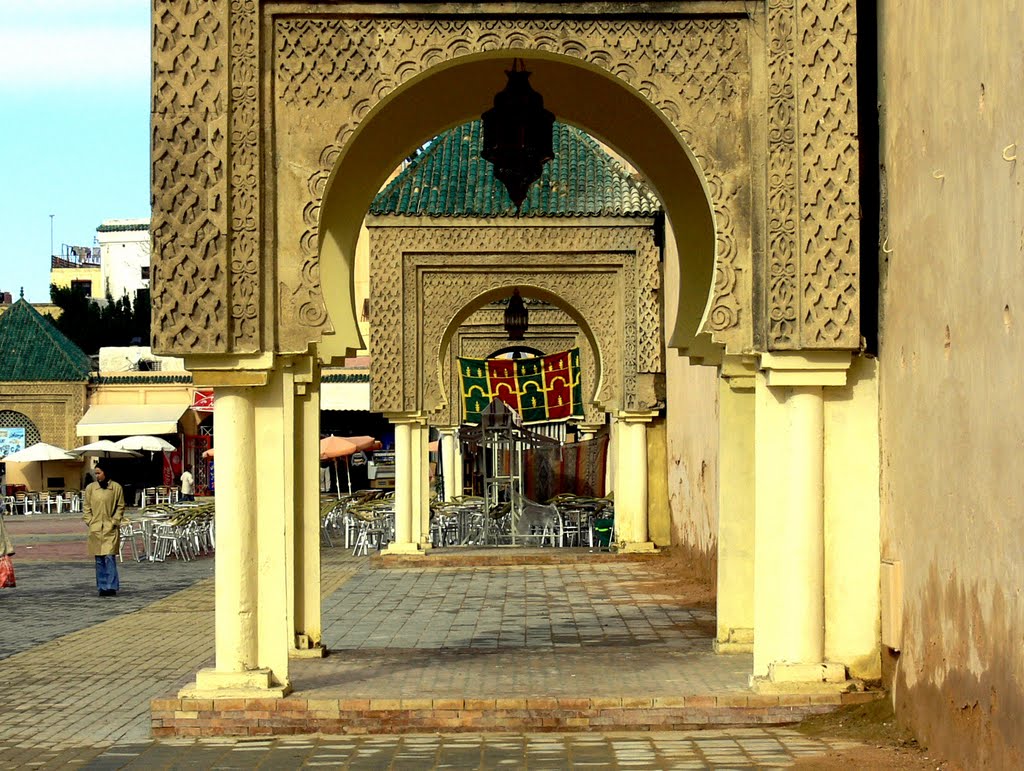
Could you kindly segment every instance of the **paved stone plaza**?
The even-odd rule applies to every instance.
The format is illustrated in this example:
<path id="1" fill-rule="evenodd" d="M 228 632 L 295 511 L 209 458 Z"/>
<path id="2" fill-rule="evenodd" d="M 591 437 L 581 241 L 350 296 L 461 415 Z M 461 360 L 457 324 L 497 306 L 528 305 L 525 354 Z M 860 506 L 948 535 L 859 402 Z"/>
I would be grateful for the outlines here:
<path id="1" fill-rule="evenodd" d="M 122 593 L 114 599 L 96 598 L 89 560 L 68 560 L 64 551 L 55 560 L 16 557 L 18 589 L 0 591 L 0 756 L 9 767 L 199 768 L 331 766 L 349 768 L 678 768 L 786 766 L 798 757 L 826 752 L 842 744 L 802 736 L 788 727 L 740 728 L 692 732 L 476 733 L 151 740 L 150 700 L 171 694 L 213 656 L 213 561 L 122 564 Z M 681 606 L 648 565 L 630 562 L 543 566 L 371 569 L 368 558 L 353 558 L 341 549 L 324 550 L 324 627 L 332 655 L 321 661 L 294 661 L 295 690 L 354 699 L 450 698 L 452 694 L 509 699 L 587 692 L 611 695 L 686 693 L 694 688 L 743 693 L 748 658 L 709 655 L 714 616 L 709 608 Z M 20 550 L 39 541 L 29 531 L 49 528 L 45 517 L 13 526 Z"/>

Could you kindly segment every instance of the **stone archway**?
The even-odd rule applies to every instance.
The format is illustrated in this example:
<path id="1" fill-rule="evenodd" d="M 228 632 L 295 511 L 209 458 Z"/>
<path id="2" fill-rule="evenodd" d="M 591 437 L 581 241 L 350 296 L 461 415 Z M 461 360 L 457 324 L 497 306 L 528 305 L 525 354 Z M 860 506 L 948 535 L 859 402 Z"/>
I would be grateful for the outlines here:
<path id="1" fill-rule="evenodd" d="M 359 346 L 351 274 L 358 228 L 381 181 L 420 141 L 486 110 L 511 56 L 525 56 L 550 109 L 566 122 L 583 127 L 621 153 L 651 181 L 668 214 L 680 298 L 671 344 L 712 362 L 742 369 L 743 422 L 735 436 L 752 475 L 735 489 L 756 503 L 755 675 L 799 677 L 803 669 L 772 666 L 786 662 L 877 661 L 877 643 L 850 630 L 870 627 L 877 598 L 867 597 L 854 615 L 828 604 L 821 560 L 824 516 L 869 524 L 877 514 L 877 468 L 872 472 L 872 436 L 850 427 L 872 425 L 874 369 L 850 367 L 860 342 L 855 45 L 855 4 L 812 0 L 679 2 L 655 17 L 623 7 L 601 6 L 593 16 L 520 6 L 423 6 L 411 4 L 399 14 L 332 4 L 253 0 L 233 2 L 154 0 L 153 169 L 154 348 L 185 357 L 197 384 L 217 387 L 218 439 L 236 449 L 219 469 L 218 508 L 229 513 L 218 541 L 238 565 L 218 583 L 217 667 L 198 680 L 198 692 L 216 695 L 221 689 L 288 690 L 288 651 L 319 638 L 315 454 L 318 364 Z M 870 563 L 831 560 L 829 582 L 838 598 L 857 569 L 870 578 Z M 414 398 L 408 420 L 423 421 L 423 404 Z M 631 441 L 639 447 L 643 433 L 630 429 Z"/>

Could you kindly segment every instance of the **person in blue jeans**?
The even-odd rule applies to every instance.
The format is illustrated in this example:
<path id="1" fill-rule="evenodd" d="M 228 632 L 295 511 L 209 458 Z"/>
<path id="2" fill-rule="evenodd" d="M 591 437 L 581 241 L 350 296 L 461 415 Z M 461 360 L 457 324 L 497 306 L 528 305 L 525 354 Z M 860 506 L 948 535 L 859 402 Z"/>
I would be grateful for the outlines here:
<path id="1" fill-rule="evenodd" d="M 95 481 L 88 485 L 83 496 L 83 519 L 88 527 L 88 553 L 95 557 L 97 590 L 101 597 L 115 596 L 120 587 L 116 561 L 120 546 L 120 526 L 124 517 L 125 505 L 123 488 L 117 482 L 110 480 L 100 465 L 93 468 Z"/>

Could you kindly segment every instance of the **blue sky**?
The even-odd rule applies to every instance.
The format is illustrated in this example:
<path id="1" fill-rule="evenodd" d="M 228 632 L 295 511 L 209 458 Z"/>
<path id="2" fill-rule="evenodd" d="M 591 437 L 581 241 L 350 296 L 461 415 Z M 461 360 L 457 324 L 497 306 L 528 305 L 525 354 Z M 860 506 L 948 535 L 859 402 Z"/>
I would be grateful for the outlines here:
<path id="1" fill-rule="evenodd" d="M 30 302 L 47 302 L 50 246 L 50 217 L 53 213 L 53 248 L 59 253 L 61 244 L 92 245 L 97 226 L 105 219 L 149 216 L 149 81 L 150 3 L 146 0 L 0 0 L 0 230 L 5 241 L 0 258 L 0 289 L 17 295 L 22 286 Z"/>

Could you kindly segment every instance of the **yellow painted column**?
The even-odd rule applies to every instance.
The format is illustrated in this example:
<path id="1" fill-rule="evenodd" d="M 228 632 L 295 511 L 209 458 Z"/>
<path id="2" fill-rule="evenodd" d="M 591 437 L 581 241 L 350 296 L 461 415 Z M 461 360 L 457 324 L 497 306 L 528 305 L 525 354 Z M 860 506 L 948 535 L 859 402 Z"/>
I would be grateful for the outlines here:
<path id="1" fill-rule="evenodd" d="M 418 444 L 414 442 L 414 446 L 417 450 L 414 457 L 418 464 L 417 474 L 418 480 L 416 503 L 416 511 L 419 515 L 414 518 L 414 525 L 418 525 L 418 531 L 413 534 L 423 550 L 429 550 L 431 546 L 430 537 L 430 493 L 429 470 L 429 425 L 424 421 L 416 425 L 415 429 L 418 437 Z"/>
<path id="2" fill-rule="evenodd" d="M 455 496 L 461 494 L 461 490 L 456 487 L 456 456 L 458 448 L 457 428 L 447 427 L 440 430 L 439 444 L 444 494 L 443 499 L 450 502 Z"/>
<path id="3" fill-rule="evenodd" d="M 195 683 L 179 691 L 182 698 L 281 697 L 289 691 L 287 659 L 291 621 L 289 600 L 292 583 L 289 573 L 292 564 L 290 527 L 283 523 L 284 467 L 292 465 L 284 457 L 285 436 L 281 428 L 285 416 L 281 396 L 282 377 L 271 354 L 202 359 L 202 369 L 190 365 L 196 385 L 215 388 L 216 506 L 217 549 L 215 560 L 215 667 L 198 671 Z M 275 500 L 267 501 L 262 493 L 268 462 L 276 464 L 278 489 Z M 265 443 L 267 416 L 274 414 L 279 431 L 276 442 Z M 264 508 L 276 506 L 276 520 L 268 521 Z M 275 563 L 275 570 L 265 570 L 269 562 Z"/>
<path id="4" fill-rule="evenodd" d="M 648 536 L 647 440 L 646 433 L 647 424 L 659 413 L 654 411 L 622 411 L 617 414 L 618 429 L 616 437 L 615 508 L 616 535 L 619 552 L 653 551 L 655 547 Z"/>
<path id="5" fill-rule="evenodd" d="M 216 671 L 222 673 L 242 673 L 257 667 L 257 562 L 255 484 L 256 469 L 255 458 L 254 406 L 249 388 L 217 388 L 214 397 L 215 444 L 217 448 L 215 493 L 216 517 L 215 586 Z"/>
<path id="6" fill-rule="evenodd" d="M 717 629 L 715 650 L 720 653 L 748 653 L 753 650 L 754 628 L 755 458 L 754 452 L 755 388 L 755 365 L 738 357 L 727 356 L 720 370 L 719 391 L 719 472 L 718 498 L 719 510 L 717 584 Z"/>
<path id="7" fill-rule="evenodd" d="M 462 495 L 464 490 L 465 483 L 464 474 L 464 459 L 461 442 L 459 438 L 458 429 L 456 426 L 453 435 L 454 477 L 455 482 L 454 495 Z"/>
<path id="8" fill-rule="evenodd" d="M 314 355 L 302 362 L 303 371 L 296 374 L 295 395 L 295 426 L 293 447 L 295 468 L 294 520 L 295 546 L 293 615 L 294 631 L 292 657 L 322 657 L 326 651 L 322 645 L 321 596 L 319 454 L 319 366 Z"/>
<path id="9" fill-rule="evenodd" d="M 755 490 L 754 677 L 775 681 L 836 681 L 846 678 L 842 665 L 824 661 L 824 386 L 844 385 L 850 354 L 803 354 L 763 354 L 755 383 Z"/>
<path id="10" fill-rule="evenodd" d="M 419 542 L 419 515 L 416 506 L 419 483 L 419 470 L 414 458 L 414 449 L 419 447 L 419 438 L 414 428 L 419 419 L 403 415 L 388 416 L 395 427 L 395 493 L 394 497 L 395 519 L 395 539 L 383 552 L 391 554 L 422 554 Z"/>
<path id="11" fill-rule="evenodd" d="M 276 684 L 288 686 L 289 656 L 294 647 L 295 546 L 296 492 L 302 474 L 296 465 L 295 432 L 298 420 L 296 389 L 303 374 L 301 363 L 292 358 L 282 358 L 270 375 L 267 387 L 259 389 L 255 415 L 255 445 L 257 449 L 256 505 L 257 509 L 256 530 L 259 547 L 259 592 L 258 631 L 260 664 L 271 669 Z"/>

